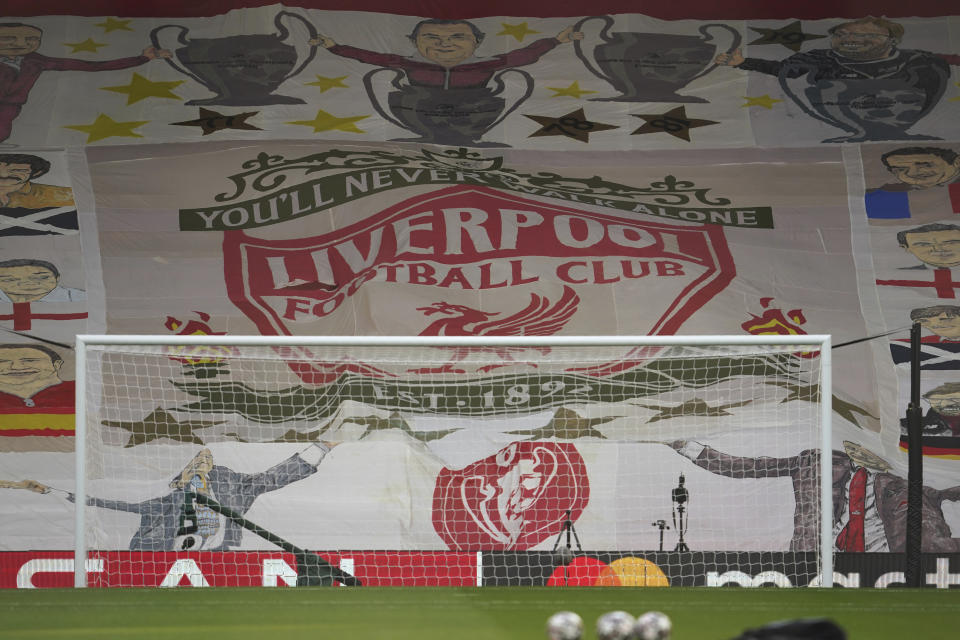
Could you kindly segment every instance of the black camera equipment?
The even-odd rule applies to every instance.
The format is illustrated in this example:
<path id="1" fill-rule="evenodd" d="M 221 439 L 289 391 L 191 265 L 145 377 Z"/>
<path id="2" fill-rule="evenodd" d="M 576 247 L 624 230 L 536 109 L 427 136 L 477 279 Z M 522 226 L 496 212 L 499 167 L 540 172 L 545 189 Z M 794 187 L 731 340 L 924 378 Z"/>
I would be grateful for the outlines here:
<path id="1" fill-rule="evenodd" d="M 571 510 L 566 510 L 566 516 L 562 528 L 555 541 L 553 548 L 553 553 L 568 562 L 572 559 L 574 555 L 571 543 L 571 536 L 576 545 L 577 551 L 582 552 L 582 547 L 572 522 L 571 517 Z M 565 545 L 561 547 L 561 541 L 565 536 Z"/>
<path id="2" fill-rule="evenodd" d="M 571 510 L 566 510 L 566 517 L 552 549 L 554 560 L 557 564 L 563 566 L 564 576 L 564 585 L 568 585 L 568 570 L 567 565 L 574 559 L 575 555 L 572 545 L 572 541 L 576 543 L 576 548 L 578 552 L 582 552 L 581 544 L 574 527 L 571 517 Z M 561 541 L 565 539 L 565 544 L 561 545 Z"/>
<path id="3" fill-rule="evenodd" d="M 670 526 L 666 524 L 666 521 L 662 519 L 658 519 L 650 525 L 659 528 L 659 551 L 663 552 L 664 534 L 664 529 L 670 529 Z"/>
<path id="4" fill-rule="evenodd" d="M 681 473 L 679 477 L 679 481 L 678 486 L 672 489 L 671 495 L 673 504 L 673 509 L 672 514 L 674 527 L 678 532 L 679 536 L 678 541 L 674 551 L 685 552 L 690 550 L 684 540 L 684 536 L 687 530 L 687 519 L 685 518 L 686 510 L 685 504 L 689 499 L 689 493 L 685 486 L 685 476 Z"/>

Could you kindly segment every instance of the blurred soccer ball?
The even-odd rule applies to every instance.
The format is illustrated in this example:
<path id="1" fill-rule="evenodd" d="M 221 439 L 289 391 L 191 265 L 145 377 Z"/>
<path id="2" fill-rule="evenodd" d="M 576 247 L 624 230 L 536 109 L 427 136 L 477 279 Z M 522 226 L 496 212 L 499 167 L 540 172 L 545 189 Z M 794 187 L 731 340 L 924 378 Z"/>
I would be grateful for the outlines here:
<path id="1" fill-rule="evenodd" d="M 580 640 L 583 632 L 583 621 L 581 617 L 574 612 L 568 611 L 560 611 L 551 616 L 548 620 L 546 629 L 549 640 Z"/>
<path id="2" fill-rule="evenodd" d="M 668 616 L 662 612 L 654 611 L 650 611 L 642 615 L 637 618 L 633 628 L 634 640 L 668 640 L 671 636 L 672 624 Z"/>
<path id="3" fill-rule="evenodd" d="M 598 618 L 596 626 L 596 633 L 598 640 L 630 640 L 633 633 L 635 621 L 633 616 L 624 611 L 613 611 L 604 614 Z"/>
<path id="4" fill-rule="evenodd" d="M 570 546 L 560 546 L 554 553 L 555 562 L 559 565 L 565 565 L 570 563 L 575 558 L 575 554 Z"/>

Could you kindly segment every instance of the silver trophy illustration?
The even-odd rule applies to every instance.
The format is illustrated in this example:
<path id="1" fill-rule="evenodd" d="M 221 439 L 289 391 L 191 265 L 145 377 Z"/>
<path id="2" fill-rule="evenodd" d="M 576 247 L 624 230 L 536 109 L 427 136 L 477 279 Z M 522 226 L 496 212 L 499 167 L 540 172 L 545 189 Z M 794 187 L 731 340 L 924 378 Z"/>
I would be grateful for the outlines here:
<path id="1" fill-rule="evenodd" d="M 574 41 L 576 54 L 591 73 L 611 84 L 621 95 L 613 97 L 591 99 L 598 101 L 700 103 L 709 102 L 701 97 L 681 95 L 677 92 L 693 81 L 712 71 L 718 65 L 710 63 L 721 49 L 716 45 L 711 31 L 719 29 L 730 33 L 730 42 L 723 50 L 729 52 L 739 47 L 741 40 L 739 32 L 726 24 L 714 23 L 703 25 L 699 28 L 700 36 L 662 33 L 610 32 L 615 22 L 613 17 L 607 15 L 584 18 L 575 25 L 574 31 L 582 31 L 587 22 L 599 20 L 605 23 L 598 37 L 602 41 L 587 52 L 584 41 Z"/>
<path id="2" fill-rule="evenodd" d="M 406 74 L 401 70 L 380 68 L 368 72 L 364 77 L 364 84 L 374 109 L 386 120 L 417 135 L 415 138 L 404 138 L 399 140 L 465 147 L 501 147 L 510 145 L 480 140 L 484 135 L 498 125 L 532 94 L 534 82 L 529 73 L 516 69 L 505 69 L 493 75 L 492 86 L 448 89 L 405 83 Z M 509 95 L 505 78 L 512 74 L 518 78 L 522 87 L 521 95 Z"/>
<path id="3" fill-rule="evenodd" d="M 797 64 L 784 63 L 778 77 L 783 92 L 808 115 L 844 131 L 848 134 L 823 140 L 823 142 L 859 142 L 875 140 L 923 140 L 940 139 L 934 136 L 911 133 L 907 131 L 935 107 L 943 95 L 949 83 L 949 70 L 945 64 L 931 67 L 926 74 L 896 74 L 883 78 L 840 78 L 818 79 L 816 67 L 805 68 Z"/>
<path id="4" fill-rule="evenodd" d="M 312 24 L 300 15 L 280 10 L 273 20 L 279 33 L 267 34 L 235 35 L 215 38 L 188 38 L 189 29 L 183 25 L 169 24 L 158 26 L 150 32 L 151 43 L 158 48 L 167 48 L 160 43 L 160 33 L 168 29 L 178 29 L 177 42 L 180 46 L 173 50 L 177 61 L 166 59 L 173 68 L 197 81 L 216 95 L 212 97 L 187 101 L 187 105 L 233 105 L 238 106 L 284 104 L 304 104 L 302 99 L 273 93 L 283 82 L 296 75 L 313 59 L 316 51 L 313 47 L 299 64 L 296 47 L 287 43 L 290 33 L 281 19 L 286 16 L 304 24 L 311 38 L 316 37 L 316 31 Z"/>

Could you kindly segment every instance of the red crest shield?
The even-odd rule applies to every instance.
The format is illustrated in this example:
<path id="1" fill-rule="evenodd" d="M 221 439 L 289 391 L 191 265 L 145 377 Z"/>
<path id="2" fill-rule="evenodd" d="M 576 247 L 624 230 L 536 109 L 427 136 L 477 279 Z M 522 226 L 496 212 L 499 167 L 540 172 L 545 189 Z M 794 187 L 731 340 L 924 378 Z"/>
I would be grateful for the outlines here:
<path id="1" fill-rule="evenodd" d="M 438 474 L 433 497 L 433 527 L 451 550 L 523 550 L 532 548 L 544 540 L 561 532 L 568 515 L 572 522 L 578 519 L 589 500 L 589 486 L 585 463 L 572 443 L 523 441 L 512 443 L 494 454 L 458 470 L 444 469 Z"/>

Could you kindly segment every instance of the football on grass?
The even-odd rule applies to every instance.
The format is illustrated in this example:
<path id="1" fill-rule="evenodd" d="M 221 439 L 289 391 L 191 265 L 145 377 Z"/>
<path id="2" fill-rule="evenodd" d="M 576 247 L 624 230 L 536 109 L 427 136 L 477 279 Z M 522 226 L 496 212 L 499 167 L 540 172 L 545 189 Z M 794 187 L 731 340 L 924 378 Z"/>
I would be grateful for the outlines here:
<path id="1" fill-rule="evenodd" d="M 597 640 L 630 640 L 633 634 L 635 621 L 632 615 L 624 611 L 611 611 L 600 616 L 597 621 L 596 628 Z"/>
<path id="2" fill-rule="evenodd" d="M 634 625 L 633 632 L 635 640 L 669 640 L 672 629 L 672 624 L 668 616 L 662 612 L 654 611 L 650 611 L 638 617 Z"/>
<path id="3" fill-rule="evenodd" d="M 581 617 L 574 612 L 568 611 L 561 611 L 552 615 L 548 620 L 546 629 L 549 640 L 580 640 L 583 632 L 583 622 Z"/>

